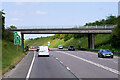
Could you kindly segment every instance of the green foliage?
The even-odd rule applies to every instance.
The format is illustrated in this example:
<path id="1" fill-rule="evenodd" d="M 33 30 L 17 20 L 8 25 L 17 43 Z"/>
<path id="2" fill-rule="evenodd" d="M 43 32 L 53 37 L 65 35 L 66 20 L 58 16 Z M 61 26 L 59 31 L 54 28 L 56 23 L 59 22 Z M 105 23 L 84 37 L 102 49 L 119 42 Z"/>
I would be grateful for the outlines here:
<path id="1" fill-rule="evenodd" d="M 50 38 L 54 40 L 55 39 L 59 39 L 60 35 L 61 34 L 56 34 Z"/>
<path id="2" fill-rule="evenodd" d="M 14 42 L 14 37 L 13 33 L 11 33 L 8 29 L 4 29 L 6 30 L 1 34 L 3 34 L 2 39 L 7 41 Z"/>
<path id="3" fill-rule="evenodd" d="M 42 37 L 37 39 L 31 39 L 33 40 L 29 39 L 25 40 L 25 47 L 27 46 L 31 47 L 29 46 L 47 46 L 48 45 L 48 41 L 50 41 L 50 44 L 52 40 L 53 41 L 50 37 Z"/>
<path id="4" fill-rule="evenodd" d="M 13 32 L 12 34 L 9 30 L 12 29 L 17 29 L 17 27 L 13 26 L 8 27 L 10 28 L 5 29 L 5 19 L 4 14 L 6 14 L 2 11 L 0 11 L 1 14 L 2 12 L 2 39 L 7 41 L 14 42 L 13 40 L 14 40 Z"/>
<path id="5" fill-rule="evenodd" d="M 73 37 L 76 38 L 80 38 L 88 36 L 87 34 L 73 34 Z"/>
<path id="6" fill-rule="evenodd" d="M 17 29 L 17 27 L 13 26 L 8 27 L 10 28 L 5 29 L 2 33 L 2 39 L 7 41 L 14 42 L 14 37 L 13 32 L 12 34 L 9 30 L 13 29 Z"/>
<path id="7" fill-rule="evenodd" d="M 13 26 L 8 27 L 10 28 L 5 29 L 5 25 L 4 27 L 5 23 L 5 19 L 4 14 L 6 14 L 2 11 L 1 10 L 0 13 L 2 12 L 2 39 L 7 41 L 14 42 L 13 39 L 14 41 L 14 37 L 13 33 L 12 33 L 8 30 L 13 29 L 17 29 L 17 27 Z"/>
<path id="8" fill-rule="evenodd" d="M 85 26 L 94 26 L 99 25 L 97 26 L 108 25 L 116 25 L 117 23 L 118 18 L 115 16 L 110 15 L 109 17 L 108 15 L 106 21 L 105 19 L 99 20 L 101 21 L 96 21 L 92 23 L 86 23 Z"/>
<path id="9" fill-rule="evenodd" d="M 63 36 L 64 41 L 66 41 L 72 38 L 73 36 L 73 34 L 64 34 L 64 38 Z"/>
<path id="10" fill-rule="evenodd" d="M 112 24 L 113 25 L 117 24 L 117 17 L 110 15 L 112 16 L 108 16 L 106 20 L 106 24 Z"/>
<path id="11" fill-rule="evenodd" d="M 2 67 L 3 75 L 7 70 L 8 72 L 8 69 L 14 68 L 14 66 L 24 55 L 22 53 L 22 49 L 20 45 L 18 48 L 18 53 L 17 50 L 17 46 L 15 46 L 12 42 L 4 40 L 2 42 Z"/>
<path id="12" fill-rule="evenodd" d="M 29 46 L 27 46 L 24 48 L 26 52 L 29 51 Z"/>
<path id="13" fill-rule="evenodd" d="M 116 48 L 120 48 L 120 15 L 118 18 L 118 23 L 117 21 L 118 25 L 113 29 L 113 31 L 111 35 L 111 45 Z"/>
<path id="14" fill-rule="evenodd" d="M 17 29 L 17 27 L 12 25 L 13 26 L 11 26 L 7 28 L 8 30 Z"/>

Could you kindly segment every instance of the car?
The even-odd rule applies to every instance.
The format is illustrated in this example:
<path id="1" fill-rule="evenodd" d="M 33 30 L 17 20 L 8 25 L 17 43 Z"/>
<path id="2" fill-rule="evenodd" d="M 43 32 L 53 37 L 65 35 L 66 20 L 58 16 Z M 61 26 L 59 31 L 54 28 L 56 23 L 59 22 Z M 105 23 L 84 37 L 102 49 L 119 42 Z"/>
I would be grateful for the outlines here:
<path id="1" fill-rule="evenodd" d="M 36 46 L 36 50 L 38 53 L 39 49 L 39 46 Z"/>
<path id="2" fill-rule="evenodd" d="M 69 50 L 75 51 L 75 47 L 73 46 L 69 46 L 68 49 Z"/>
<path id="3" fill-rule="evenodd" d="M 103 57 L 101 58 L 105 57 L 108 57 L 113 58 L 114 55 L 113 54 L 109 49 L 100 49 L 98 52 L 98 57 Z"/>
<path id="4" fill-rule="evenodd" d="M 34 49 L 34 46 L 31 46 L 30 49 Z"/>
<path id="5" fill-rule="evenodd" d="M 37 50 L 33 47 L 35 46 L 30 46 L 29 50 L 32 51 Z"/>
<path id="6" fill-rule="evenodd" d="M 43 57 L 41 56 L 49 57 L 50 56 L 49 51 L 49 50 L 48 46 L 39 46 L 38 57 Z"/>
<path id="7" fill-rule="evenodd" d="M 58 46 L 59 49 L 63 49 L 63 46 L 61 45 Z"/>

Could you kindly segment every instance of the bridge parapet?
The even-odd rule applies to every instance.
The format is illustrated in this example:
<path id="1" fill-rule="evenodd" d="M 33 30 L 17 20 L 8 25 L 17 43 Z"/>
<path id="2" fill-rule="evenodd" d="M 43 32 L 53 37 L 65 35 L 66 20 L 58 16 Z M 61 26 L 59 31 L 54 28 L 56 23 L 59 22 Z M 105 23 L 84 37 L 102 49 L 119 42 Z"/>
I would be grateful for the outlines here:
<path id="1" fill-rule="evenodd" d="M 107 28 L 112 29 L 117 25 L 111 25 L 97 26 L 74 26 L 66 25 L 62 26 L 64 25 L 60 26 L 61 25 L 57 26 L 48 26 L 43 25 L 39 26 L 17 26 L 17 29 L 109 29 Z M 7 26 L 6 25 L 6 27 L 7 27 Z"/>
<path id="2" fill-rule="evenodd" d="M 82 26 L 78 28 L 84 28 L 88 29 L 86 28 L 91 29 L 89 28 L 98 29 L 102 29 L 100 28 L 104 29 L 111 28 L 111 29 L 115 28 L 116 25 L 107 25 L 103 26 Z"/>

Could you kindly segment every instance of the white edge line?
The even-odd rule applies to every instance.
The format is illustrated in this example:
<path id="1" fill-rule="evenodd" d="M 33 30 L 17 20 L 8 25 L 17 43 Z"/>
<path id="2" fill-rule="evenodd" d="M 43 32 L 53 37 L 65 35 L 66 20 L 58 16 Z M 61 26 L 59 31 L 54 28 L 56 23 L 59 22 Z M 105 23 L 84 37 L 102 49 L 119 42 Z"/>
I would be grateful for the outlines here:
<path id="1" fill-rule="evenodd" d="M 81 60 L 89 63 L 94 65 L 98 67 L 100 67 L 104 69 L 112 72 L 116 74 L 119 74 L 120 76 L 120 72 L 117 70 L 110 68 L 106 66 L 104 66 L 100 64 L 93 62 L 83 58 L 73 55 L 69 54 L 65 52 L 61 52 L 63 53 L 71 56 Z"/>
<path id="2" fill-rule="evenodd" d="M 35 54 L 34 52 L 34 56 L 31 63 L 29 70 L 26 77 L 26 80 L 29 80 L 27 79 L 31 76 L 30 75 L 33 65 L 35 58 Z"/>

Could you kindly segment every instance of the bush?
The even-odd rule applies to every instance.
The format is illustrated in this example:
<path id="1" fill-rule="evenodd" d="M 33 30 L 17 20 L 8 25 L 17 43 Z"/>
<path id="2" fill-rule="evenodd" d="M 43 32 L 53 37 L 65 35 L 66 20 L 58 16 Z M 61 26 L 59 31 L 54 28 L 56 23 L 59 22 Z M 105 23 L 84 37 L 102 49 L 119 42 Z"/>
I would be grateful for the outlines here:
<path id="1" fill-rule="evenodd" d="M 117 23 L 118 21 L 117 25 L 118 24 L 113 30 L 111 36 L 111 45 L 116 48 L 120 48 L 120 25 L 119 20 L 120 22 L 120 17 L 119 15 L 118 19 Z"/>
<path id="2" fill-rule="evenodd" d="M 63 36 L 64 41 L 66 41 L 72 38 L 73 36 L 73 34 L 64 34 L 64 38 Z"/>

